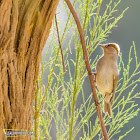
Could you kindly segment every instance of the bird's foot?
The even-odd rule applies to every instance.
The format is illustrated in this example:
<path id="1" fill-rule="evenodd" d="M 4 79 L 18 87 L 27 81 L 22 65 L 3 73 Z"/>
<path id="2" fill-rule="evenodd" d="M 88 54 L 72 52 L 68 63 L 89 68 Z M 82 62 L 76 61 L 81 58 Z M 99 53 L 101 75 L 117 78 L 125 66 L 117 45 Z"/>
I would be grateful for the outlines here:
<path id="1" fill-rule="evenodd" d="M 90 72 L 90 75 L 96 75 L 96 72 Z"/>
<path id="2" fill-rule="evenodd" d="M 100 102 L 95 103 L 96 106 L 98 106 L 102 103 Z"/>
<path id="3" fill-rule="evenodd" d="M 97 103 L 94 104 L 97 106 L 99 106 L 102 102 L 106 96 L 107 95 L 105 95 L 102 100 L 97 102 Z"/>
<path id="4" fill-rule="evenodd" d="M 93 75 L 94 75 L 94 81 L 96 84 L 96 72 L 91 72 L 88 74 Z"/>

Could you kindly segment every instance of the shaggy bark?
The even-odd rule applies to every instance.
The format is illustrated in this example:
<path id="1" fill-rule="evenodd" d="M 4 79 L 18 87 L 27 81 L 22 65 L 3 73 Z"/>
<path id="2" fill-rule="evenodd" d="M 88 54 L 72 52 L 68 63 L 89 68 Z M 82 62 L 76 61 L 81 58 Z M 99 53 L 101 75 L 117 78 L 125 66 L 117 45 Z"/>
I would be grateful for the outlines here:
<path id="1" fill-rule="evenodd" d="M 32 109 L 33 111 L 32 105 L 34 89 L 34 84 L 38 77 L 41 54 L 46 41 L 49 34 L 52 22 L 59 0 L 0 0 L 0 139 L 7 139 L 4 135 L 3 129 L 19 129 L 31 131 L 32 123 Z M 13 139 L 30 139 L 30 136 L 21 136 L 16 138 L 10 138 Z"/>

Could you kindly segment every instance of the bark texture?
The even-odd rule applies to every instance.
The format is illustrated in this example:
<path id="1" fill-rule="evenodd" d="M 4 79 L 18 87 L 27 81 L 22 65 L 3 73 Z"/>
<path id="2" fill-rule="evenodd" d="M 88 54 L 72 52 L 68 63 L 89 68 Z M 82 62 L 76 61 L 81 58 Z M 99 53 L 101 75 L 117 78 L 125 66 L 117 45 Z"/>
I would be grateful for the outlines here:
<path id="1" fill-rule="evenodd" d="M 4 135 L 3 129 L 21 129 L 31 131 L 32 123 L 32 105 L 34 89 L 34 84 L 38 77 L 41 54 L 46 41 L 49 34 L 52 22 L 59 0 L 0 0 L 0 140 L 7 139 Z M 16 138 L 9 138 L 12 139 L 28 139 L 32 138 L 29 136 L 21 136 Z"/>

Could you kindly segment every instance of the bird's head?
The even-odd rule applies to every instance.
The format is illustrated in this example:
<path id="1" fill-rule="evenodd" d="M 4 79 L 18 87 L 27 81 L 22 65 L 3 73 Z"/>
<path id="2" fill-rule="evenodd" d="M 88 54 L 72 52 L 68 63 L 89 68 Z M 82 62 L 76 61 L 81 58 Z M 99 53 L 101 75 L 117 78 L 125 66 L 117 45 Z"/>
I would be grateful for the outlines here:
<path id="1" fill-rule="evenodd" d="M 120 48 L 118 44 L 114 43 L 110 43 L 106 44 L 98 44 L 103 50 L 105 55 L 117 55 L 118 56 L 120 52 Z"/>

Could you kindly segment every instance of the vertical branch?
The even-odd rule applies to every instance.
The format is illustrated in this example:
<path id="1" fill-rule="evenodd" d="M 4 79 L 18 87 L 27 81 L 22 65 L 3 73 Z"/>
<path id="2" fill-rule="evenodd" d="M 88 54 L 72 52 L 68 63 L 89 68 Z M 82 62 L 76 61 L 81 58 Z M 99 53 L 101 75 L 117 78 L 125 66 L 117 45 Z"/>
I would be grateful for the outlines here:
<path id="1" fill-rule="evenodd" d="M 78 74 L 79 76 L 78 72 L 78 68 L 79 64 L 78 66 L 79 61 L 80 51 L 78 48 L 76 59 L 75 73 L 74 84 L 74 91 L 72 97 L 73 95 L 71 105 L 71 118 L 69 122 L 69 140 L 72 140 L 73 127 L 75 112 L 75 107 L 78 91 L 79 83 L 77 83 L 77 79 L 79 79 Z"/>
<path id="2" fill-rule="evenodd" d="M 77 26 L 79 33 L 82 46 L 84 58 L 85 60 L 86 66 L 88 73 L 90 81 L 92 91 L 94 100 L 96 105 L 96 108 L 100 124 L 101 130 L 101 131 L 103 134 L 105 140 L 109 140 L 108 136 L 103 120 L 100 107 L 98 104 L 98 100 L 96 92 L 94 80 L 92 75 L 91 74 L 92 71 L 90 65 L 88 56 L 88 52 L 87 52 L 85 40 L 84 35 L 80 22 L 74 9 L 70 1 L 69 0 L 65 0 L 65 1 L 67 4 L 74 18 L 77 25 Z"/>
<path id="3" fill-rule="evenodd" d="M 57 22 L 56 13 L 55 15 L 55 20 L 57 33 L 59 45 L 61 52 L 62 60 L 63 68 L 63 72 L 66 72 L 66 70 L 64 62 L 64 58 L 62 48 L 60 39 L 59 34 L 58 26 Z"/>

